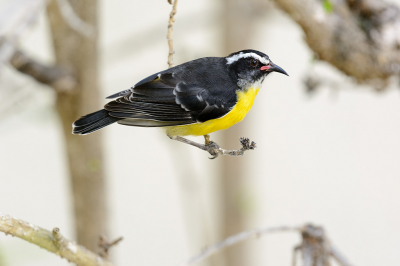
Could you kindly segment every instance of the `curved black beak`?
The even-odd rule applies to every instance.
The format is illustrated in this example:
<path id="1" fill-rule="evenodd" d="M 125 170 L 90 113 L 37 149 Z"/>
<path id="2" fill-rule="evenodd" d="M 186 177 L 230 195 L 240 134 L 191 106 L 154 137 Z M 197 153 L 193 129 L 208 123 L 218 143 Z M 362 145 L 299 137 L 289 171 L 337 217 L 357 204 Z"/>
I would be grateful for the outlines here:
<path id="1" fill-rule="evenodd" d="M 271 64 L 270 62 L 271 68 L 270 67 L 269 71 L 274 72 L 282 73 L 283 74 L 289 76 L 287 72 L 277 65 L 271 62 Z"/>
<path id="2" fill-rule="evenodd" d="M 271 62 L 270 63 L 268 66 L 262 68 L 262 70 L 265 70 L 269 72 L 276 72 L 281 73 L 285 75 L 289 76 L 287 72 L 277 65 Z"/>

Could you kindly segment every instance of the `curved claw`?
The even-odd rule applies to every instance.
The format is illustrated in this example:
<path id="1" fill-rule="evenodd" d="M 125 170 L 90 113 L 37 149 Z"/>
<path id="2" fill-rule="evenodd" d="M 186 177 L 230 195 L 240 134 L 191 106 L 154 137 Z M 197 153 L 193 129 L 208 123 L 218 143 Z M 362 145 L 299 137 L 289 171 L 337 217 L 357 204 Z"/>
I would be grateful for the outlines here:
<path id="1" fill-rule="evenodd" d="M 216 143 L 212 141 L 209 142 L 209 143 L 205 145 L 207 147 L 207 151 L 214 157 L 208 159 L 214 159 L 218 157 L 219 156 L 219 152 L 218 151 L 220 148 L 220 146 Z"/>

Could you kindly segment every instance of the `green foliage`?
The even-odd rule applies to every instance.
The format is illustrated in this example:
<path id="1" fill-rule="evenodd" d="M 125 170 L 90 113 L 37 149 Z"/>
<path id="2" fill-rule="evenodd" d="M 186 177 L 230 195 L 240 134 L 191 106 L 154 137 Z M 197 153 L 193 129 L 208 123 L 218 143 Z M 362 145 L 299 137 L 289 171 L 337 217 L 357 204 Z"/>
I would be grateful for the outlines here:
<path id="1" fill-rule="evenodd" d="M 333 5 L 330 0 L 323 0 L 322 3 L 323 7 L 325 11 L 325 12 L 329 14 L 333 12 Z"/>

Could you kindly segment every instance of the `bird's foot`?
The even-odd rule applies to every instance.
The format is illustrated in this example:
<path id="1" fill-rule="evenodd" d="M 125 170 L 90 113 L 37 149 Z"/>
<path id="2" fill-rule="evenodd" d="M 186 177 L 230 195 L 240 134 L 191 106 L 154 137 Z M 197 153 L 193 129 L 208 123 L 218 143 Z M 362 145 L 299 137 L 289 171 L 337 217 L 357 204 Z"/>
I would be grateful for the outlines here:
<path id="1" fill-rule="evenodd" d="M 220 154 L 222 154 L 223 149 L 216 143 L 212 141 L 207 141 L 209 142 L 205 144 L 206 150 L 214 157 L 212 157 L 208 159 L 213 159 L 217 158 Z"/>

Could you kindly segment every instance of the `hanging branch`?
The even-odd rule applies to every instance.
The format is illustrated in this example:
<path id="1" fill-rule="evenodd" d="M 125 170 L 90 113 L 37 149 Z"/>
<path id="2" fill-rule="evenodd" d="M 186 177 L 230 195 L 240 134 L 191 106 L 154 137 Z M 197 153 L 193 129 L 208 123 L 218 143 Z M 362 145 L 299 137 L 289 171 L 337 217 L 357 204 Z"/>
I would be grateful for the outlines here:
<path id="1" fill-rule="evenodd" d="M 61 257 L 66 259 L 70 262 L 74 263 L 79 266 L 113 266 L 113 264 L 87 249 L 63 237 L 60 233 L 60 228 L 54 228 L 52 232 L 16 218 L 6 215 L 0 214 L 0 230 L 6 234 L 18 237 L 45 249 L 60 256 Z"/>
<path id="2" fill-rule="evenodd" d="M 177 12 L 177 6 L 178 0 L 174 0 L 173 4 L 172 4 L 172 0 L 168 0 L 168 2 L 173 5 L 172 10 L 170 14 L 170 18 L 168 24 L 168 32 L 167 36 L 169 51 L 168 58 L 168 62 L 169 68 L 173 67 L 173 56 L 175 52 L 173 48 L 173 25 L 175 21 L 175 19 L 174 17 Z"/>

